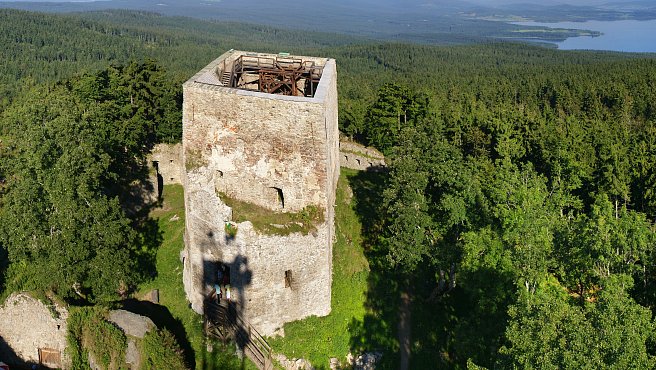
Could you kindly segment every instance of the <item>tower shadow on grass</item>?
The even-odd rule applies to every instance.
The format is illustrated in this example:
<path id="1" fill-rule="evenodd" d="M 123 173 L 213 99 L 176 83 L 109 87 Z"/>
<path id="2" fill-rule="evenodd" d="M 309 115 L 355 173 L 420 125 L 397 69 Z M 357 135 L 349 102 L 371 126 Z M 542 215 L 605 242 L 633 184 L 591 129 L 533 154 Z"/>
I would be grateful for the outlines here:
<path id="1" fill-rule="evenodd" d="M 252 329 L 244 318 L 244 305 L 247 301 L 245 290 L 251 283 L 254 274 L 248 265 L 248 257 L 239 254 L 230 261 L 224 260 L 203 260 L 203 286 L 208 287 L 219 287 L 220 294 L 216 293 L 216 288 L 211 289 L 204 302 L 203 307 L 205 319 L 230 327 L 230 339 L 236 346 L 238 351 L 242 353 L 241 359 L 237 361 L 224 357 L 218 358 L 214 351 L 210 354 L 203 353 L 204 358 L 210 355 L 212 361 L 205 361 L 206 364 L 219 362 L 223 368 L 246 369 L 246 358 L 249 354 L 246 347 L 250 339 Z M 224 318 L 216 309 L 220 298 L 221 306 L 226 307 Z M 226 291 L 229 284 L 231 293 L 230 300 L 228 300 Z M 224 350 L 226 350 L 227 343 L 223 343 Z M 213 235 L 208 235 L 208 239 L 212 240 Z M 223 277 L 219 280 L 219 270 Z M 210 341 L 206 336 L 205 341 Z"/>

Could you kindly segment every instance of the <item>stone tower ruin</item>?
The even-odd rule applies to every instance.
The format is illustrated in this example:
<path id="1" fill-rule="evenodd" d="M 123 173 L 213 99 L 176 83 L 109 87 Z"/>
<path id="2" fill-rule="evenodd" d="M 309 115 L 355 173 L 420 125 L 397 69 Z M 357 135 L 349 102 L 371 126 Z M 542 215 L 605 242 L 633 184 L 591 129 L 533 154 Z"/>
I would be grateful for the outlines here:
<path id="1" fill-rule="evenodd" d="M 276 332 L 285 323 L 313 315 L 322 316 L 330 313 L 335 190 L 339 174 L 339 141 L 337 121 L 336 65 L 333 59 L 247 52 L 231 50 L 212 62 L 183 85 L 183 149 L 186 220 L 185 248 L 183 252 L 185 290 L 194 310 L 202 314 L 204 302 L 217 282 L 217 270 L 223 265 L 228 275 L 231 297 L 245 318 L 265 336 Z"/>

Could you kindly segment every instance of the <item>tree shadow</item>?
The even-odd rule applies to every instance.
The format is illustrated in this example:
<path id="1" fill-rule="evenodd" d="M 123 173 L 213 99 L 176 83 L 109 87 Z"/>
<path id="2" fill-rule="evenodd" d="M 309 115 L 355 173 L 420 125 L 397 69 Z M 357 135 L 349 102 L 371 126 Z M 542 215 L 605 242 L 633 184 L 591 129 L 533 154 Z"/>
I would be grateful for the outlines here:
<path id="1" fill-rule="evenodd" d="M 367 352 L 382 352 L 383 356 L 376 365 L 376 369 L 398 369 L 401 360 L 400 353 L 401 345 L 399 341 L 401 294 L 406 293 L 410 298 L 411 321 L 408 341 L 410 353 L 409 368 L 465 368 L 468 357 L 483 366 L 493 366 L 503 339 L 507 318 L 507 308 L 515 291 L 510 277 L 493 270 L 480 268 L 459 276 L 459 286 L 435 294 L 437 286 L 436 265 L 421 264 L 411 276 L 388 267 L 387 251 L 380 246 L 380 236 L 383 232 L 385 214 L 382 202 L 387 173 L 379 171 L 362 171 L 354 174 L 346 173 L 353 193 L 353 207 L 361 222 L 366 256 L 369 264 L 368 288 L 365 299 L 366 314 L 362 320 L 353 319 L 349 325 L 352 354 Z"/>
<path id="2" fill-rule="evenodd" d="M 398 324 L 400 287 L 403 283 L 397 274 L 387 268 L 385 251 L 379 248 L 379 236 L 382 232 L 383 222 L 383 214 L 382 206 L 383 192 L 386 186 L 386 173 L 377 169 L 372 169 L 367 171 L 360 171 L 354 174 L 346 173 L 353 193 L 352 204 L 362 226 L 362 233 L 365 255 L 369 263 L 370 270 L 368 278 L 368 288 L 365 303 L 367 312 L 362 320 L 353 319 L 349 326 L 351 336 L 350 345 L 353 355 L 365 352 L 378 351 L 383 353 L 383 357 L 376 365 L 376 369 L 398 369 L 399 357 L 399 346 L 396 329 Z"/>
<path id="3" fill-rule="evenodd" d="M 143 247 L 136 252 L 136 262 L 143 279 L 145 280 L 157 277 L 156 259 L 157 261 L 157 252 L 163 241 L 163 232 L 159 226 L 158 220 L 149 217 L 145 217 L 135 221 L 135 228 L 139 236 L 140 245 Z"/>
<path id="4" fill-rule="evenodd" d="M 117 194 L 122 208 L 126 215 L 131 221 L 132 228 L 137 232 L 137 242 L 139 246 L 134 253 L 141 279 L 146 280 L 157 276 L 156 263 L 157 251 L 163 241 L 163 233 L 159 228 L 158 221 L 150 217 L 151 211 L 163 206 L 162 194 L 163 190 L 163 179 L 155 163 L 150 164 L 146 161 L 138 161 L 131 165 L 130 183 L 117 183 L 111 190 Z M 151 171 L 156 171 L 152 175 Z"/>
<path id="5" fill-rule="evenodd" d="M 453 291 L 449 299 L 452 310 L 448 323 L 451 328 L 452 335 L 446 345 L 452 361 L 457 364 L 465 364 L 469 358 L 478 365 L 493 369 L 499 356 L 497 351 L 504 343 L 504 335 L 508 320 L 508 306 L 515 301 L 515 288 L 511 274 L 500 270 L 486 267 L 467 272 L 463 279 L 462 287 Z"/>
<path id="6" fill-rule="evenodd" d="M 195 360 L 195 353 L 188 339 L 183 323 L 172 315 L 167 307 L 147 301 L 143 301 L 132 298 L 122 301 L 122 308 L 128 311 L 150 318 L 159 329 L 166 329 L 173 335 L 183 352 L 185 363 L 192 369 L 196 367 Z"/>
<path id="7" fill-rule="evenodd" d="M 9 259 L 7 251 L 1 244 L 0 246 L 0 293 L 5 291 L 5 282 L 6 277 L 5 275 L 7 267 L 8 269 L 9 263 Z"/>
<path id="8" fill-rule="evenodd" d="M 387 172 L 385 168 L 377 166 L 371 167 L 366 171 L 359 171 L 354 174 L 346 173 L 351 188 L 353 192 L 353 206 L 362 226 L 362 233 L 365 238 L 365 248 L 369 249 L 377 245 L 379 233 L 382 229 L 383 214 L 382 207 L 383 192 L 386 187 Z"/>

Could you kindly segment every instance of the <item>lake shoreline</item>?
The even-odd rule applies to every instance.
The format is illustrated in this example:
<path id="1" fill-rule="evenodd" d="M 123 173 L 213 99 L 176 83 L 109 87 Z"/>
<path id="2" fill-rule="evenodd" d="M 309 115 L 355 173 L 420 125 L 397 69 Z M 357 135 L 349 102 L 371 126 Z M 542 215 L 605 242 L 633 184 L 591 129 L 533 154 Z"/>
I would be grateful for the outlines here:
<path id="1" fill-rule="evenodd" d="M 596 34 L 570 36 L 561 41 L 554 41 L 549 39 L 531 38 L 533 40 L 552 43 L 562 50 L 600 50 L 626 52 L 651 53 L 656 53 L 656 40 L 653 36 L 656 32 L 656 20 L 634 20 L 600 21 L 589 20 L 584 22 L 559 22 L 555 23 L 533 22 L 505 22 L 514 25 L 540 27 L 557 30 L 579 30 L 583 32 L 594 31 Z"/>

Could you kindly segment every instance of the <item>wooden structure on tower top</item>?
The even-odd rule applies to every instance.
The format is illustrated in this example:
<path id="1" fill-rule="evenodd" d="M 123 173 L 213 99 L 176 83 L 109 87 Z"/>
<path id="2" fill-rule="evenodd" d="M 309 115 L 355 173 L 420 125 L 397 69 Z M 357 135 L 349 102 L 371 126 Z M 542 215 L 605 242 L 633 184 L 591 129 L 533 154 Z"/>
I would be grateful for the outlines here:
<path id="1" fill-rule="evenodd" d="M 228 87 L 281 95 L 313 97 L 322 74 L 323 66 L 312 60 L 306 60 L 288 56 L 254 55 L 245 54 L 238 57 L 234 61 L 223 60 L 216 72 L 220 77 L 221 84 Z"/>

